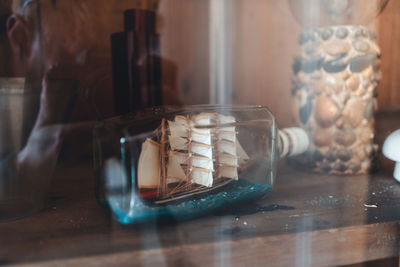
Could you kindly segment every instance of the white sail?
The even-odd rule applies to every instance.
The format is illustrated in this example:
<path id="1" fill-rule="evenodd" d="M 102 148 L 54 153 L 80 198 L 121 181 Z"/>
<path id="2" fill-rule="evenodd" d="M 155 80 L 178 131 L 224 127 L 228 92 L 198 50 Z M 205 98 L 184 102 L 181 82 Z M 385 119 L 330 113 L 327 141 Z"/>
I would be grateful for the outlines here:
<path id="1" fill-rule="evenodd" d="M 220 154 L 216 157 L 218 157 L 218 163 L 221 165 L 225 165 L 238 166 L 238 160 L 237 156 L 226 154 Z"/>
<path id="2" fill-rule="evenodd" d="M 202 114 L 198 115 L 193 118 L 192 129 L 194 133 L 201 134 L 211 135 L 211 131 L 210 128 L 205 128 L 203 127 L 210 126 L 211 126 L 211 119 L 210 115 L 206 114 Z"/>
<path id="3" fill-rule="evenodd" d="M 174 137 L 170 135 L 168 138 L 169 138 L 169 143 L 172 149 L 173 150 L 177 151 L 178 150 L 187 150 L 188 146 L 188 140 L 186 138 L 178 137 Z"/>
<path id="4" fill-rule="evenodd" d="M 190 126 L 188 124 L 188 119 L 184 116 L 177 115 L 174 120 L 175 123 L 182 125 L 186 127 Z"/>
<path id="5" fill-rule="evenodd" d="M 236 166 L 223 165 L 218 168 L 218 178 L 229 178 L 234 180 L 238 180 L 238 175 L 237 166 Z"/>
<path id="6" fill-rule="evenodd" d="M 206 128 L 201 128 L 201 126 L 199 125 L 194 125 L 192 129 L 194 133 L 201 134 L 211 135 L 211 130 Z"/>
<path id="7" fill-rule="evenodd" d="M 192 142 L 194 142 L 202 144 L 211 145 L 211 135 L 209 132 L 208 134 L 198 133 L 194 131 L 192 131 L 190 137 Z"/>
<path id="8" fill-rule="evenodd" d="M 212 159 L 204 157 L 194 156 L 190 157 L 187 155 L 189 154 L 172 151 L 171 150 L 168 157 L 173 158 L 173 162 L 176 164 L 182 165 L 186 165 L 190 164 L 194 167 L 202 168 L 206 169 L 213 170 L 213 163 Z"/>
<path id="9" fill-rule="evenodd" d="M 190 144 L 191 148 L 191 153 L 196 155 L 203 156 L 208 158 L 212 158 L 212 146 L 208 144 L 201 143 L 202 140 L 198 139 L 200 141 L 198 142 L 193 142 Z M 177 151 L 188 151 L 189 149 L 189 140 L 185 138 L 177 137 L 175 138 L 171 136 L 169 136 L 169 140 L 172 150 Z"/>
<path id="10" fill-rule="evenodd" d="M 235 118 L 232 116 L 226 116 L 218 114 L 217 117 L 219 127 L 217 130 L 219 133 L 224 132 L 228 132 L 235 133 L 235 127 L 233 126 L 225 126 L 223 125 L 228 125 L 236 122 Z"/>
<path id="11" fill-rule="evenodd" d="M 212 158 L 211 130 L 202 128 L 197 129 L 193 126 L 198 125 L 209 125 L 211 121 L 209 116 L 197 116 L 190 120 L 182 116 L 177 116 L 174 121 L 169 121 L 169 140 L 172 151 L 169 156 L 172 158 L 167 167 L 172 169 L 174 175 L 169 175 L 169 181 L 186 180 L 190 177 L 192 182 L 193 183 L 205 186 L 212 186 L 213 182 L 213 176 L 212 172 L 214 168 Z M 187 171 L 185 173 L 181 166 L 184 166 Z"/>
<path id="12" fill-rule="evenodd" d="M 187 125 L 183 125 L 179 123 L 171 121 L 168 121 L 168 126 L 170 130 L 171 136 L 175 137 L 173 138 L 180 137 L 187 137 L 188 133 L 188 130 Z"/>
<path id="13" fill-rule="evenodd" d="M 166 185 L 161 185 L 159 181 L 166 181 L 167 185 L 174 183 L 179 183 L 177 191 L 173 190 L 169 192 L 179 192 L 192 187 L 185 187 L 185 182 L 207 187 L 212 187 L 215 179 L 224 178 L 238 180 L 238 169 L 239 165 L 247 161 L 249 158 L 237 139 L 236 127 L 233 125 L 236 121 L 233 116 L 220 115 L 216 113 L 203 113 L 190 117 L 177 115 L 173 121 L 168 121 L 168 127 L 163 134 L 167 134 L 168 145 L 164 146 L 168 155 L 166 162 L 165 172 L 161 172 L 162 169 L 160 165 L 161 145 L 149 139 L 142 146 L 142 152 L 139 159 L 138 178 L 138 184 L 139 188 L 159 188 Z M 166 175 L 165 179 L 162 179 L 161 175 Z"/>
<path id="14" fill-rule="evenodd" d="M 212 159 L 212 146 L 208 145 L 193 143 L 191 145 L 191 150 L 192 154 L 201 156 Z"/>
<path id="15" fill-rule="evenodd" d="M 216 144 L 216 160 L 218 163 L 217 174 L 217 178 L 229 178 L 234 180 L 238 180 L 238 167 L 237 144 L 236 146 L 237 141 L 236 126 L 228 126 L 236 122 L 235 118 L 232 116 L 216 115 L 217 124 L 217 128 L 215 134 L 217 139 Z"/>
<path id="16" fill-rule="evenodd" d="M 160 145 L 152 140 L 148 138 L 142 145 L 142 151 L 139 158 L 138 167 L 138 187 L 141 189 L 154 189 L 160 187 Z"/>
<path id="17" fill-rule="evenodd" d="M 235 143 L 234 143 L 227 141 L 218 141 L 217 147 L 217 151 L 219 154 L 224 153 L 236 156 L 236 147 Z"/>
<path id="18" fill-rule="evenodd" d="M 187 180 L 186 179 L 186 175 L 181 165 L 182 159 L 179 155 L 177 155 L 171 151 L 170 151 L 168 159 L 167 170 L 167 183 L 173 183 L 183 181 Z"/>
<path id="19" fill-rule="evenodd" d="M 201 168 L 204 169 L 213 171 L 214 169 L 213 165 L 213 161 L 211 158 L 201 157 L 199 157 L 195 156 L 191 158 L 191 163 L 193 167 Z"/>
<path id="20" fill-rule="evenodd" d="M 212 187 L 213 183 L 213 175 L 211 170 L 202 169 L 198 168 L 193 168 L 191 174 L 192 179 L 192 183 L 208 187 Z"/>
<path id="21" fill-rule="evenodd" d="M 236 150 L 239 161 L 239 165 L 246 163 L 250 158 L 249 157 L 237 139 L 236 140 Z"/>
<path id="22" fill-rule="evenodd" d="M 218 118 L 220 122 L 220 124 L 224 124 L 235 123 L 236 121 L 236 120 L 233 116 L 229 116 L 221 115 L 219 113 Z"/>
<path id="23" fill-rule="evenodd" d="M 178 152 L 174 151 L 170 151 L 170 156 L 173 156 L 179 164 L 184 165 L 186 165 L 189 158 L 187 153 Z"/>
<path id="24" fill-rule="evenodd" d="M 233 143 L 236 142 L 236 132 L 234 131 L 228 132 L 230 131 L 219 131 L 218 134 L 218 139 L 221 140 L 229 141 Z"/>
<path id="25" fill-rule="evenodd" d="M 211 121 L 212 115 L 208 114 L 201 114 L 194 117 L 193 120 L 194 125 L 204 126 L 211 125 Z"/>

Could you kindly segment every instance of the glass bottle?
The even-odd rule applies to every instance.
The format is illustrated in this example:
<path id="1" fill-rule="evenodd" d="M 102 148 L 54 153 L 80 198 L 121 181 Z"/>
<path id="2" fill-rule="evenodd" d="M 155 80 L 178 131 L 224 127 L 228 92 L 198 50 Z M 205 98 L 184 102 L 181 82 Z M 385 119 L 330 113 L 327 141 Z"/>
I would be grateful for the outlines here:
<path id="1" fill-rule="evenodd" d="M 161 220 L 167 219 L 182 220 L 189 219 L 213 212 L 234 205 L 264 197 L 272 190 L 277 170 L 277 164 L 281 157 L 303 153 L 307 149 L 308 143 L 307 135 L 302 129 L 294 128 L 278 131 L 274 117 L 267 108 L 259 106 L 219 106 L 202 105 L 179 108 L 167 107 L 155 108 L 134 114 L 130 113 L 101 123 L 95 128 L 95 154 L 96 188 L 97 200 L 109 207 L 120 223 L 136 223 L 154 219 Z"/>

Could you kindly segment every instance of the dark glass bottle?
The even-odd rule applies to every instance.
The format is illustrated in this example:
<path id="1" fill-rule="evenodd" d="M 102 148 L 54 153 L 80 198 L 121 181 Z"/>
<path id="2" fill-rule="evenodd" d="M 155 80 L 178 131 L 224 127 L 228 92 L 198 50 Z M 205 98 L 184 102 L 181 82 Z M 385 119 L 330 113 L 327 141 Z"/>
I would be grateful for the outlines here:
<path id="1" fill-rule="evenodd" d="M 115 105 L 115 114 L 120 115 L 139 110 L 143 108 L 162 105 L 162 81 L 160 50 L 160 37 L 156 32 L 156 15 L 154 11 L 135 9 L 131 9 L 124 12 L 124 32 L 116 33 L 111 36 L 112 56 L 113 78 Z"/>

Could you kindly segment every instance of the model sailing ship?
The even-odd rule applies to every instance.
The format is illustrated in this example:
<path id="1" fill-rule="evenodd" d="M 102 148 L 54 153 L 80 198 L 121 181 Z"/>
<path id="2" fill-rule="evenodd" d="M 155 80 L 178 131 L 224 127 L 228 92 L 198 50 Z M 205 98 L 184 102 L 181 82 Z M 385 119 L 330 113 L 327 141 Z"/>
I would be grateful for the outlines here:
<path id="1" fill-rule="evenodd" d="M 227 116 L 216 113 L 201 113 L 192 117 L 179 115 L 175 116 L 173 121 L 162 119 L 161 125 L 157 131 L 156 140 L 148 139 L 142 144 L 142 150 L 139 158 L 138 169 L 137 186 L 142 197 L 156 199 L 155 203 L 163 203 L 180 199 L 214 190 L 238 179 L 239 166 L 241 166 L 250 159 L 238 141 L 235 124 L 237 120 L 232 116 Z"/>

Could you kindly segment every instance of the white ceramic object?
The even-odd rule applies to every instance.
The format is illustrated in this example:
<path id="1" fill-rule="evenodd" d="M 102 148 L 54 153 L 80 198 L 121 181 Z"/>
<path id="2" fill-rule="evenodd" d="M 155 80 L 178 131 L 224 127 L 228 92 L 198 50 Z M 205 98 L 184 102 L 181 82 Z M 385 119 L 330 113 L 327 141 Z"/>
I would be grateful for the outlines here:
<path id="1" fill-rule="evenodd" d="M 400 129 L 399 129 L 390 134 L 386 139 L 383 145 L 382 150 L 384 156 L 391 160 L 395 162 L 395 166 L 393 175 L 395 179 L 399 182 L 400 182 Z"/>

